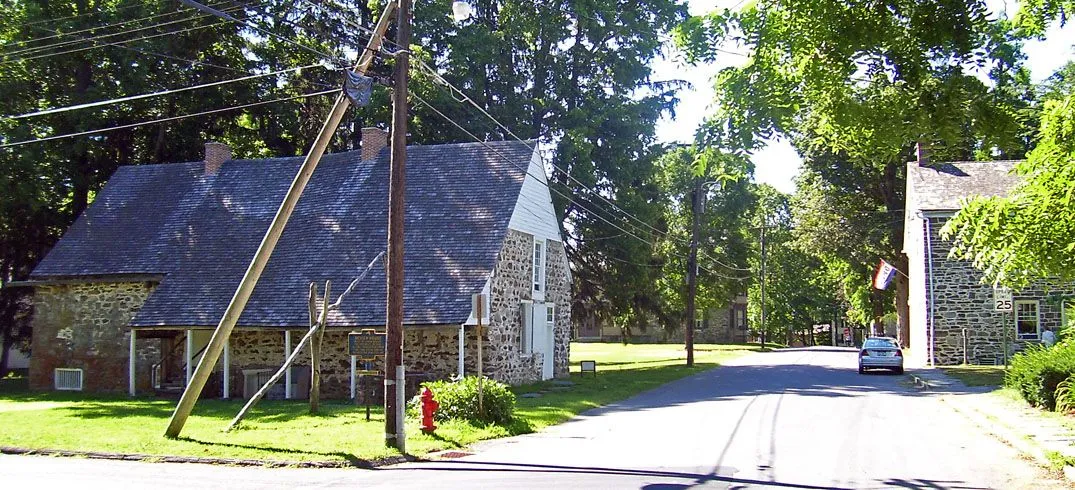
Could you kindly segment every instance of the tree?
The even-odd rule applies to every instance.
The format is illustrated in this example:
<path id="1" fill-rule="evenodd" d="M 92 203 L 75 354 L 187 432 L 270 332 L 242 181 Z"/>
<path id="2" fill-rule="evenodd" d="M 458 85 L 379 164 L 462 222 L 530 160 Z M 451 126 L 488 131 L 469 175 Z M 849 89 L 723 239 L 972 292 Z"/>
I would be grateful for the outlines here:
<path id="1" fill-rule="evenodd" d="M 1026 130 L 1034 115 L 1029 110 L 1029 77 L 1021 62 L 1018 40 L 1008 20 L 989 20 L 984 2 L 922 2 L 910 0 L 864 1 L 813 0 L 805 2 L 757 2 L 737 11 L 725 10 L 690 19 L 677 33 L 677 40 L 693 61 L 713 61 L 731 49 L 745 48 L 748 53 L 745 65 L 723 69 L 715 80 L 717 110 L 699 132 L 701 142 L 735 152 L 751 152 L 775 134 L 789 138 L 803 157 L 806 168 L 828 183 L 819 190 L 865 196 L 877 211 L 894 215 L 904 209 L 905 163 L 911 159 L 916 142 L 928 143 L 937 159 L 1004 158 L 1024 153 L 1030 143 Z M 885 239 L 866 244 L 906 271 L 906 257 L 901 253 L 902 220 L 891 220 Z M 896 281 L 896 304 L 902 333 L 907 333 L 907 281 L 901 275 Z M 872 256 L 868 262 L 848 263 L 844 270 L 862 269 L 878 259 Z M 834 208 L 836 215 L 851 219 L 853 210 Z M 987 74 L 991 83 L 984 83 L 977 75 Z M 858 244 L 877 237 L 864 234 Z"/>
<path id="2" fill-rule="evenodd" d="M 1069 62 L 1041 85 L 1039 91 L 1044 102 L 1037 146 L 1013 170 L 1024 179 L 1005 197 L 971 199 L 946 225 L 941 234 L 954 242 L 952 254 L 970 260 L 985 273 L 982 280 L 1021 288 L 1032 281 L 1046 278 L 1068 280 L 1075 279 L 1075 223 L 1071 211 L 1075 194 L 1075 91 L 1075 64 Z M 1026 36 L 1041 37 L 1049 25 L 1059 17 L 1062 24 L 1075 6 L 1075 1 L 1030 0 L 1022 3 L 1016 22 Z"/>

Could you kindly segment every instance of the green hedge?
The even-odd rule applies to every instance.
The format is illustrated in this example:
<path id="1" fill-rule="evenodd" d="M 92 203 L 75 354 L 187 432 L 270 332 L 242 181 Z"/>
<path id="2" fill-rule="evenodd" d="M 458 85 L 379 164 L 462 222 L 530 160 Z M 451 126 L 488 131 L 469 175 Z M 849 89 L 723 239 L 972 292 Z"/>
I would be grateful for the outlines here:
<path id="1" fill-rule="evenodd" d="M 504 383 L 486 378 L 482 380 L 482 410 L 479 414 L 478 403 L 478 378 L 471 376 L 455 381 L 433 381 L 422 384 L 434 393 L 434 399 L 440 404 L 434 418 L 438 421 L 453 419 L 465 420 L 473 423 L 507 425 L 512 421 L 516 400 L 515 396 Z M 420 414 L 420 391 L 410 402 L 410 409 Z"/>
<path id="2" fill-rule="evenodd" d="M 1006 386 L 1016 389 L 1025 400 L 1032 405 L 1052 410 L 1056 409 L 1056 393 L 1058 385 L 1075 374 L 1075 339 L 1059 343 L 1050 349 L 1037 345 L 1031 345 L 1025 351 L 1014 356 L 1011 362 L 1011 366 L 1005 378 Z"/>

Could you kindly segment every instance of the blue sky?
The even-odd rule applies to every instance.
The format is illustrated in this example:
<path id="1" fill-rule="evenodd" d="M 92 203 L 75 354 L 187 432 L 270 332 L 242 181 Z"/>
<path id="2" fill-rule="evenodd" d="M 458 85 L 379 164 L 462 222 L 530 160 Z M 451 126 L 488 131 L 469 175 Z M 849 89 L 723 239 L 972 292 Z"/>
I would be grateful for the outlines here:
<path id="1" fill-rule="evenodd" d="M 685 79 L 693 85 L 693 89 L 684 89 L 680 91 L 681 102 L 677 108 L 675 118 L 666 117 L 657 124 L 657 137 L 661 142 L 692 142 L 694 132 L 709 110 L 712 99 L 711 78 L 721 68 L 741 63 L 746 57 L 729 55 L 716 63 L 702 66 L 688 67 L 677 64 L 670 52 L 667 58 L 656 61 L 653 66 L 655 72 L 661 79 Z M 1034 80 L 1039 81 L 1047 77 L 1072 58 L 1072 47 L 1075 43 L 1075 26 L 1070 23 L 1066 27 L 1053 26 L 1048 33 L 1045 41 L 1032 41 L 1025 43 L 1024 48 Z M 755 181 L 770 184 L 784 192 L 795 192 L 794 178 L 798 175 L 801 159 L 786 141 L 771 141 L 768 146 L 752 156 L 755 167 Z M 745 2 L 737 0 L 689 0 L 690 14 L 701 14 L 716 8 L 729 8 Z M 1018 6 L 1016 1 L 988 0 L 988 4 L 994 12 L 1006 11 L 1011 17 L 1016 11 Z"/>

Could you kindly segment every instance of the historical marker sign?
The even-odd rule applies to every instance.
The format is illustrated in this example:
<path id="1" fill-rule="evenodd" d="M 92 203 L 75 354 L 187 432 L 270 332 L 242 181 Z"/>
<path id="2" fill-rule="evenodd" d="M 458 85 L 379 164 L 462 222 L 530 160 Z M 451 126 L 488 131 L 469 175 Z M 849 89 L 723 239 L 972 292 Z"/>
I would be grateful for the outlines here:
<path id="1" fill-rule="evenodd" d="M 1000 311 L 1009 312 L 1013 310 L 1013 299 L 1011 290 L 1007 288 L 994 288 L 994 311 Z"/>
<path id="2" fill-rule="evenodd" d="M 386 334 L 377 332 L 371 329 L 367 329 L 360 332 L 351 332 L 348 336 L 348 340 L 349 354 L 355 356 L 358 360 L 365 361 L 372 361 L 376 359 L 384 357 L 386 349 Z"/>

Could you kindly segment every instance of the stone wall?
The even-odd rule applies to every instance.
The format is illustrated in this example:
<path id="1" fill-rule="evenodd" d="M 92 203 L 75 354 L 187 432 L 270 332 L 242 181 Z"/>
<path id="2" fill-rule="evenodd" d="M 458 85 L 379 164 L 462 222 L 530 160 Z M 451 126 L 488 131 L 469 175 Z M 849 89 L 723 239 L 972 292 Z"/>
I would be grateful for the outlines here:
<path id="1" fill-rule="evenodd" d="M 540 380 L 543 357 L 542 353 L 522 354 L 521 346 L 522 330 L 522 300 L 533 300 L 532 288 L 534 236 L 509 229 L 493 273 L 490 295 L 491 307 L 490 324 L 486 331 L 484 359 L 486 370 L 492 378 L 511 384 L 518 384 Z M 562 242 L 546 241 L 546 274 L 545 303 L 555 305 L 553 372 L 556 377 L 567 376 L 569 371 L 570 313 L 570 286 L 568 260 Z M 466 371 L 473 372 L 469 362 Z M 535 325 L 545 320 L 535 319 Z"/>
<path id="2" fill-rule="evenodd" d="M 1003 363 L 1005 338 L 1011 342 L 1013 350 L 1020 350 L 1037 340 L 1015 340 L 1015 324 L 1011 313 L 993 311 L 993 285 L 981 283 L 982 275 L 969 261 L 948 258 L 952 242 L 939 238 L 939 231 L 945 223 L 946 219 L 931 219 L 929 232 L 932 240 L 934 316 L 934 355 L 936 364 L 949 365 L 962 363 L 964 354 L 962 331 L 967 330 L 966 355 L 970 364 L 992 364 L 999 361 Z M 1045 298 L 1062 294 L 1072 294 L 1075 290 L 1071 284 L 1061 286 L 1038 282 L 1025 289 L 1013 292 L 1013 300 L 1038 300 L 1040 328 L 1059 328 L 1061 321 L 1061 305 Z M 926 306 L 927 320 L 929 313 L 929 269 L 927 264 Z M 928 322 L 925 335 L 929 336 Z"/>
<path id="3" fill-rule="evenodd" d="M 83 390 L 93 392 L 126 392 L 128 388 L 128 370 L 130 331 L 127 326 L 154 288 L 156 283 L 144 282 L 122 282 L 40 286 L 35 289 L 30 385 L 34 390 L 50 390 L 54 388 L 54 368 L 83 368 Z M 136 378 L 138 391 L 150 390 L 150 372 L 152 364 L 159 360 L 161 339 L 139 339 L 137 343 L 137 355 Z"/>

